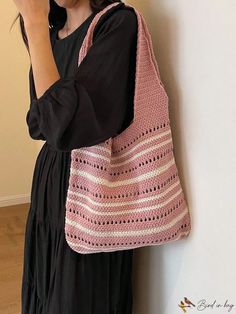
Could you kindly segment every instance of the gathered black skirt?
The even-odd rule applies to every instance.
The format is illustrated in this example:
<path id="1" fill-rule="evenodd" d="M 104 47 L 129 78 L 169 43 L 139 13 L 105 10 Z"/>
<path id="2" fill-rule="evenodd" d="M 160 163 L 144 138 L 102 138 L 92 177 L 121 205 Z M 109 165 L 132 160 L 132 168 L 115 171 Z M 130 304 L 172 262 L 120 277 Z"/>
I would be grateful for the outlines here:
<path id="1" fill-rule="evenodd" d="M 80 254 L 72 250 L 66 242 L 64 233 L 66 193 L 68 188 L 71 152 L 55 151 L 46 141 L 37 156 L 33 177 L 31 192 L 31 201 L 26 222 L 21 298 L 22 314 L 132 314 L 132 265 L 133 249 L 120 251 L 88 254 Z"/>

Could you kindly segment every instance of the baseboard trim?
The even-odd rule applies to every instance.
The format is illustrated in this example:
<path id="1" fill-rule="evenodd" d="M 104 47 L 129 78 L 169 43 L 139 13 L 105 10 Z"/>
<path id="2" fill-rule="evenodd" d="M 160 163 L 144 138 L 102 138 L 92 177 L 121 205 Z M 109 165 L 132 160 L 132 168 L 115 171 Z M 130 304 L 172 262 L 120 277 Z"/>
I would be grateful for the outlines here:
<path id="1" fill-rule="evenodd" d="M 16 205 L 28 203 L 30 203 L 30 194 L 23 194 L 19 195 L 13 195 L 5 197 L 0 197 L 0 207 L 4 207 Z"/>

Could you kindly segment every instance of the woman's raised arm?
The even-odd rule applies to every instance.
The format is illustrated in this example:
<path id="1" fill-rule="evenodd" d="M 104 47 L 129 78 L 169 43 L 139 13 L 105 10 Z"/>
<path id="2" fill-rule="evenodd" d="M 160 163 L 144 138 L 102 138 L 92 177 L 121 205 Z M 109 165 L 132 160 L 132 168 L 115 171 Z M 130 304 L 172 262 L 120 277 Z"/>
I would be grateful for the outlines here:
<path id="1" fill-rule="evenodd" d="M 78 68 L 74 76 L 69 78 L 61 78 L 52 84 L 44 93 L 40 98 L 33 98 L 26 119 L 31 137 L 37 139 L 39 135 L 44 137 L 49 144 L 59 150 L 66 151 L 85 146 L 94 145 L 105 140 L 119 132 L 123 125 L 127 112 L 133 104 L 133 98 L 135 75 L 137 32 L 137 23 L 135 11 L 124 9 L 115 12 L 104 21 L 96 31 L 96 35 L 94 39 L 93 44 Z"/>

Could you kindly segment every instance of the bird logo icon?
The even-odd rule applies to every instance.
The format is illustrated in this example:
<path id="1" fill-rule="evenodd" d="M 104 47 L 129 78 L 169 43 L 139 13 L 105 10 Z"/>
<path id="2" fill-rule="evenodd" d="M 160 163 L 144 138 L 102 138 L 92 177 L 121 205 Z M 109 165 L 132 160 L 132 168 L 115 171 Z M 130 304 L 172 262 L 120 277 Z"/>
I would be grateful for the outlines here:
<path id="1" fill-rule="evenodd" d="M 180 304 L 177 305 L 183 310 L 184 314 L 185 313 L 187 312 L 186 308 L 188 308 L 195 307 L 195 303 L 194 305 L 187 297 L 184 297 L 184 301 L 181 300 Z"/>

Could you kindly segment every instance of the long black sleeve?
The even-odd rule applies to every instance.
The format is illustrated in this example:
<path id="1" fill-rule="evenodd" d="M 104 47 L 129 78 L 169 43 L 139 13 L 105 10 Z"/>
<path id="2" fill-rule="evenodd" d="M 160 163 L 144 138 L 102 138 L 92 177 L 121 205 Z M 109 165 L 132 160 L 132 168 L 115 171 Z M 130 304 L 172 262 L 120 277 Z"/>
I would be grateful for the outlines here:
<path id="1" fill-rule="evenodd" d="M 93 44 L 73 76 L 66 78 L 61 78 L 49 87 L 41 97 L 37 99 L 31 92 L 31 100 L 30 107 L 26 117 L 30 136 L 34 139 L 44 139 L 51 145 L 58 150 L 67 151 L 81 147 L 94 145 L 107 139 L 119 133 L 121 129 L 125 126 L 127 114 L 131 115 L 133 103 L 137 36 L 137 25 L 136 14 L 131 10 L 124 10 L 122 9 L 115 12 L 101 23 L 94 33 Z"/>

